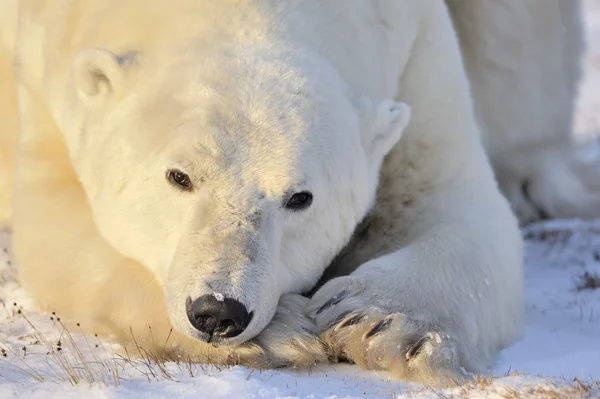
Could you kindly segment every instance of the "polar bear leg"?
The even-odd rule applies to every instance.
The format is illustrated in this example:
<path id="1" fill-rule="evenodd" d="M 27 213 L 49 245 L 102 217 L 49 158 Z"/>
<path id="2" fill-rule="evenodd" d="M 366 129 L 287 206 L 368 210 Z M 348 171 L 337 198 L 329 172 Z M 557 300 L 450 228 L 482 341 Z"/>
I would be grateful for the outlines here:
<path id="1" fill-rule="evenodd" d="M 483 140 L 502 189 L 522 222 L 552 217 L 579 217 L 588 218 L 600 216 L 600 172 L 578 160 L 570 135 L 577 89 L 581 74 L 580 61 L 584 49 L 580 0 L 566 1 L 558 0 L 521 2 L 509 0 L 447 0 L 458 35 L 475 102 L 476 115 L 481 126 Z"/>
<path id="2" fill-rule="evenodd" d="M 309 303 L 307 311 L 316 322 L 322 338 L 340 358 L 346 358 L 366 368 L 389 371 L 397 377 L 442 384 L 466 376 L 462 370 L 480 371 L 489 365 L 497 351 L 511 340 L 520 329 L 523 317 L 522 244 L 516 220 L 494 182 L 491 168 L 479 142 L 466 79 L 450 20 L 443 3 L 423 2 L 430 10 L 401 81 L 401 100 L 412 105 L 413 118 L 401 141 L 388 156 L 383 166 L 379 199 L 365 223 L 369 231 L 358 232 L 343 258 L 336 265 L 339 277 L 331 279 L 316 292 Z M 362 265 L 353 271 L 351 264 L 360 258 Z"/>

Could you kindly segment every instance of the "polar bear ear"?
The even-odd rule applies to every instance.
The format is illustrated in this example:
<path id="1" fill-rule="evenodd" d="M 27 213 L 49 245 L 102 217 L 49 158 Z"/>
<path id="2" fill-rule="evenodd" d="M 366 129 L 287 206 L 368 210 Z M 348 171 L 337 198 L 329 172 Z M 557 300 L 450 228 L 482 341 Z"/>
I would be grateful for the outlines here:
<path id="1" fill-rule="evenodd" d="M 411 108 L 407 104 L 390 100 L 383 100 L 378 104 L 374 104 L 368 100 L 362 99 L 362 111 L 363 127 L 362 138 L 365 149 L 372 159 L 378 161 L 382 160 L 402 137 L 404 131 L 409 123 L 411 115 Z"/>
<path id="2" fill-rule="evenodd" d="M 86 49 L 77 54 L 73 65 L 74 81 L 77 92 L 81 99 L 88 103 L 106 97 L 120 87 L 124 73 L 118 57 L 110 51 L 102 49 Z"/>

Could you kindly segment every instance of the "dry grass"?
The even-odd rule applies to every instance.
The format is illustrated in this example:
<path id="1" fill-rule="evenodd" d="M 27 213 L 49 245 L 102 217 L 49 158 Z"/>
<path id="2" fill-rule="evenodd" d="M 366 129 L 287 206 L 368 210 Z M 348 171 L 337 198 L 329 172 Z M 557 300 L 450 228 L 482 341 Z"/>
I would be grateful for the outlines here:
<path id="1" fill-rule="evenodd" d="M 572 399 L 580 398 L 584 399 L 591 398 L 596 398 L 600 397 L 600 385 L 597 381 L 585 382 L 577 378 L 570 380 L 562 378 L 557 380 L 549 379 L 545 380 L 543 384 L 532 384 L 516 389 L 512 387 L 502 387 L 506 394 L 501 397 L 509 399 L 530 398 L 553 399 L 574 398 Z"/>
<path id="2" fill-rule="evenodd" d="M 440 391 L 429 388 L 423 391 L 434 393 L 437 397 L 445 399 L 463 399 L 487 397 L 511 399 L 531 398 L 540 399 L 559 399 L 568 398 L 577 399 L 600 398 L 600 382 L 592 380 L 589 382 L 578 379 L 568 380 L 563 378 L 555 379 L 547 378 L 525 384 L 518 384 L 508 385 L 508 383 L 499 381 L 500 377 L 477 377 L 472 381 L 462 385 L 456 384 L 455 388 Z M 513 372 L 503 377 L 532 377 L 523 373 Z"/>
<path id="3" fill-rule="evenodd" d="M 600 288 L 600 274 L 585 272 L 583 276 L 581 276 L 578 282 L 577 287 L 578 291 L 598 289 Z"/>
<path id="4" fill-rule="evenodd" d="M 41 383 L 62 383 L 67 382 L 73 385 L 87 384 L 91 385 L 118 386 L 123 382 L 142 376 L 149 382 L 166 380 L 177 381 L 183 377 L 193 377 L 202 372 L 207 373 L 208 366 L 192 362 L 190 359 L 181 359 L 164 358 L 137 345 L 139 356 L 131 356 L 126 350 L 122 353 L 116 351 L 114 347 L 103 342 L 96 336 L 85 335 L 77 323 L 78 332 L 71 332 L 60 318 L 53 313 L 50 317 L 54 330 L 50 335 L 59 337 L 50 339 L 36 327 L 20 308 L 15 310 L 16 317 L 22 318 L 31 328 L 30 343 L 19 348 L 14 345 L 0 342 L 0 379 L 12 374 Z M 224 367 L 210 366 L 219 372 Z M 13 307 L 18 308 L 16 302 Z"/>

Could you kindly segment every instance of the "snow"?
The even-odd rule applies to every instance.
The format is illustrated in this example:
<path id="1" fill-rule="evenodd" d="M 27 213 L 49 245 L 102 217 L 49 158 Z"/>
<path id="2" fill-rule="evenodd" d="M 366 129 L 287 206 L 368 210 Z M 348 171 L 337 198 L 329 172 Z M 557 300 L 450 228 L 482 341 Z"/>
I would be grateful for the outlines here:
<path id="1" fill-rule="evenodd" d="M 573 378 L 589 382 L 600 379 L 600 289 L 578 290 L 583 274 L 600 274 L 600 221 L 552 221 L 527 227 L 522 231 L 526 240 L 526 290 L 527 322 L 523 337 L 501 353 L 489 376 L 498 377 L 469 386 L 438 391 L 412 384 L 390 381 L 384 373 L 364 372 L 351 365 L 323 366 L 307 372 L 288 370 L 253 371 L 243 367 L 220 368 L 202 365 L 166 364 L 164 373 L 159 367 L 116 357 L 111 346 L 91 336 L 83 337 L 72 330 L 74 345 L 56 316 L 37 314 L 32 308 L 27 295 L 18 285 L 10 260 L 10 252 L 0 252 L 0 347 L 8 350 L 5 358 L 0 356 L 0 398 L 24 397 L 33 398 L 124 398 L 142 396 L 149 399 L 170 397 L 249 398 L 306 398 L 413 397 L 434 398 L 469 393 L 470 397 L 491 397 L 492 393 L 508 394 L 514 390 L 540 389 L 557 390 L 574 383 Z M 59 362 L 83 366 L 82 357 L 86 360 L 96 382 L 90 384 L 84 376 L 78 385 L 71 384 Z M 0 248 L 9 248 L 10 235 L 4 231 L 0 236 Z M 111 377 L 117 368 L 120 377 L 117 385 Z M 36 382 L 31 375 L 43 378 L 46 382 Z M 81 359 L 74 349 L 75 345 L 82 354 Z M 39 336 L 51 342 L 46 345 Z M 61 351 L 57 352 L 59 339 Z"/>
<path id="2" fill-rule="evenodd" d="M 335 365 L 319 367 L 307 372 L 288 370 L 252 370 L 242 367 L 220 368 L 208 366 L 168 363 L 161 367 L 114 356 L 113 347 L 92 336 L 85 337 L 72 330 L 73 337 L 66 333 L 57 317 L 36 313 L 26 293 L 18 286 L 10 255 L 10 233 L 0 231 L 0 248 L 9 248 L 0 253 L 0 398 L 124 398 L 143 397 L 147 399 L 174 397 L 189 398 L 318 398 L 407 397 L 431 398 L 448 397 L 505 397 L 519 393 L 520 397 L 582 397 L 586 395 L 585 383 L 596 390 L 586 394 L 600 398 L 600 318 L 600 289 L 580 289 L 584 273 L 600 275 L 600 221 L 557 220 L 529 226 L 522 231 L 526 241 L 526 268 L 525 273 L 527 318 L 525 332 L 515 343 L 503 351 L 489 374 L 470 385 L 441 390 L 389 380 L 384 373 L 364 372 L 351 365 Z M 600 0 L 584 0 L 589 50 L 585 60 L 585 79 L 581 89 L 577 115 L 574 122 L 577 138 L 587 141 L 600 133 L 600 87 Z M 81 369 L 72 369 L 72 373 L 84 376 L 78 384 L 71 383 L 61 364 L 80 365 Z M 584 156 L 600 159 L 600 145 L 592 143 L 586 147 Z"/>

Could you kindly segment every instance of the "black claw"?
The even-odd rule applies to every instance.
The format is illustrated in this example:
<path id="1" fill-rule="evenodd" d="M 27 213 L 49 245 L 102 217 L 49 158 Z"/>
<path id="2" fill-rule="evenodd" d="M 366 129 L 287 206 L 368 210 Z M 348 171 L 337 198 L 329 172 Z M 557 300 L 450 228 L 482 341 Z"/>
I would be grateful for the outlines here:
<path id="1" fill-rule="evenodd" d="M 425 336 L 420 339 L 414 344 L 409 349 L 406 354 L 406 359 L 409 360 L 417 355 L 420 351 L 425 343 L 429 340 L 429 336 Z"/>
<path id="2" fill-rule="evenodd" d="M 317 315 L 321 313 L 325 310 L 332 306 L 337 304 L 347 297 L 349 293 L 347 290 L 344 290 L 339 293 L 333 297 L 331 298 L 323 304 L 321 308 L 318 309 L 316 313 Z"/>
<path id="3" fill-rule="evenodd" d="M 305 333 L 309 335 L 314 335 L 315 333 L 314 331 L 305 327 L 302 327 L 301 330 Z"/>
<path id="4" fill-rule="evenodd" d="M 336 317 L 332 322 L 327 325 L 326 329 L 329 329 L 343 321 L 352 311 L 345 311 Z"/>
<path id="5" fill-rule="evenodd" d="M 340 363 L 355 364 L 354 360 L 349 356 L 345 353 L 343 352 L 341 353 L 340 353 L 336 359 L 336 361 Z"/>
<path id="6" fill-rule="evenodd" d="M 368 331 L 364 334 L 363 339 L 365 340 L 370 338 L 384 331 L 389 328 L 392 322 L 392 318 L 390 317 L 386 317 L 377 323 Z"/>
<path id="7" fill-rule="evenodd" d="M 547 213 L 545 209 L 540 206 L 531 199 L 530 192 L 530 180 L 524 180 L 521 185 L 521 191 L 524 199 L 538 214 L 539 219 L 544 220 L 551 219 L 551 216 Z"/>
<path id="8" fill-rule="evenodd" d="M 335 328 L 336 331 L 343 328 L 354 325 L 358 323 L 363 320 L 366 316 L 367 315 L 363 312 L 358 312 L 360 313 L 356 313 L 350 317 L 347 317 L 338 324 Z"/>

